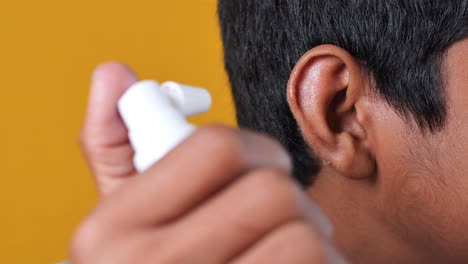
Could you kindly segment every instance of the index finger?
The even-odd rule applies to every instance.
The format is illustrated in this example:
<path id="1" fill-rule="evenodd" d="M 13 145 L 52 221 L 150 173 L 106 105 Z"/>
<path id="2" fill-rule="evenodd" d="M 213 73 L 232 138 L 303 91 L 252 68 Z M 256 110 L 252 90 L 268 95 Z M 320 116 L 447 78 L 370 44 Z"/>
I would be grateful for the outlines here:
<path id="1" fill-rule="evenodd" d="M 291 164 L 289 156 L 279 143 L 267 137 L 251 132 L 237 130 L 221 126 L 212 126 L 201 129 L 143 174 L 131 180 L 110 199 L 104 202 L 103 206 L 107 207 L 103 216 L 112 218 L 106 220 L 119 219 L 118 223 L 130 223 L 130 225 L 161 224 L 174 219 L 192 209 L 249 170 L 265 167 L 279 169 L 289 173 L 291 169 Z"/>

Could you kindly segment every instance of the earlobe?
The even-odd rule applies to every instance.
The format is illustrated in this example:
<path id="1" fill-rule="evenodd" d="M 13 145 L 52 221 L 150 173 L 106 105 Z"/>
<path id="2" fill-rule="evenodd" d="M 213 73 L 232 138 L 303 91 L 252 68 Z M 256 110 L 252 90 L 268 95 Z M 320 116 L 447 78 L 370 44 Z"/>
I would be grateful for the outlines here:
<path id="1" fill-rule="evenodd" d="M 366 87 L 361 65 L 346 51 L 336 46 L 330 45 L 321 45 L 307 52 L 299 61 L 291 74 L 288 86 L 288 101 L 292 112 L 302 131 L 306 141 L 314 151 L 316 155 L 342 175 L 354 178 L 366 178 L 372 176 L 375 171 L 375 161 L 366 142 L 366 129 L 359 121 L 359 111 L 365 111 L 357 106 L 359 102 L 365 97 Z"/>

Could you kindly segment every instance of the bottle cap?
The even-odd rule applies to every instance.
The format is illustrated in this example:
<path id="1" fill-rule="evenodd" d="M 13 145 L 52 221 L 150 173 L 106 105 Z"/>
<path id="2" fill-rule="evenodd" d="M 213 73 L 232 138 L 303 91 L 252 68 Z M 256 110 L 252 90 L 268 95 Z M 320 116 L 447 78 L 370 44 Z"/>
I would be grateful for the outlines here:
<path id="1" fill-rule="evenodd" d="M 208 91 L 204 89 L 192 86 L 177 83 L 172 81 L 169 81 L 162 84 L 161 88 L 164 92 L 168 94 L 175 107 L 177 108 L 187 117 L 203 113 L 209 110 L 212 104 L 212 99 Z"/>
<path id="2" fill-rule="evenodd" d="M 122 118 L 128 129 L 130 141 L 135 151 L 134 164 L 138 171 L 143 171 L 159 160 L 194 131 L 195 127 L 186 121 L 184 113 L 190 115 L 203 112 L 208 110 L 211 103 L 211 98 L 208 92 L 203 89 L 180 85 L 176 83 L 170 85 L 172 92 L 164 92 L 156 81 L 142 81 L 135 84 L 126 91 L 120 99 L 118 103 L 118 108 Z M 197 103 L 199 97 L 202 103 Z"/>

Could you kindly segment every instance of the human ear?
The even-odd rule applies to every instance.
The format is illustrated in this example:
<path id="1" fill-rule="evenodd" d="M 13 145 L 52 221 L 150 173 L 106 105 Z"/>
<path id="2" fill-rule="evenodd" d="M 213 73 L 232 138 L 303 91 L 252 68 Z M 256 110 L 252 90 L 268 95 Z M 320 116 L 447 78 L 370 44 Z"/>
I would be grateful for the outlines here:
<path id="1" fill-rule="evenodd" d="M 360 122 L 361 110 L 357 105 L 364 97 L 366 92 L 366 76 L 359 62 L 345 50 L 333 45 L 321 45 L 307 52 L 299 61 L 291 74 L 287 89 L 289 105 L 306 141 L 314 151 L 316 155 L 340 174 L 354 179 L 371 177 L 375 173 L 376 167 L 374 158 L 366 140 L 367 136 L 365 128 Z"/>

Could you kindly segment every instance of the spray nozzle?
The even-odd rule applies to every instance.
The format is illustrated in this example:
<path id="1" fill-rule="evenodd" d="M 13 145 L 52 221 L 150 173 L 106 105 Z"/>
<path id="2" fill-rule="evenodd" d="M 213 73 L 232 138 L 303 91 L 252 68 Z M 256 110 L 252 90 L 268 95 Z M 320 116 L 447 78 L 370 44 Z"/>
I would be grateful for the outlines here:
<path id="1" fill-rule="evenodd" d="M 172 82 L 163 83 L 161 86 L 155 81 L 142 81 L 135 84 L 127 90 L 118 102 L 118 106 L 121 116 L 129 131 L 129 139 L 135 151 L 134 164 L 139 171 L 143 171 L 157 161 L 194 131 L 195 127 L 187 122 L 185 118 L 190 116 L 208 111 L 211 106 L 212 101 L 209 92 L 204 89 Z"/>
<path id="2" fill-rule="evenodd" d="M 212 103 L 210 94 L 207 90 L 200 88 L 192 86 L 180 84 L 172 81 L 169 81 L 164 83 L 160 86 L 163 92 L 165 92 L 169 97 L 174 106 L 183 114 L 188 117 L 202 113 L 207 112 L 210 108 Z"/>

